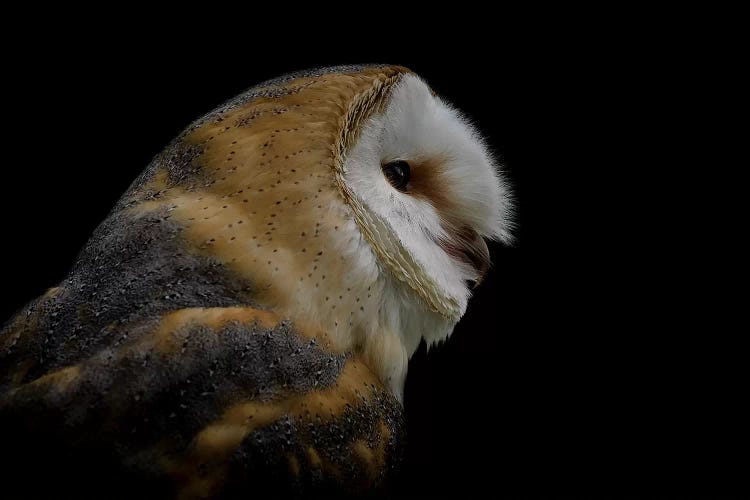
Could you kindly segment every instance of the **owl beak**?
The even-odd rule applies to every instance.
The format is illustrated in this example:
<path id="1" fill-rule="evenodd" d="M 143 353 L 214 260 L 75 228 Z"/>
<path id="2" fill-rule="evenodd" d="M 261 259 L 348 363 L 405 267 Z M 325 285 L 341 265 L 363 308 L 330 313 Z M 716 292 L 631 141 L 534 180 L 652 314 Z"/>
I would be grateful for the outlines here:
<path id="1" fill-rule="evenodd" d="M 490 255 L 488 246 L 482 237 L 474 231 L 471 231 L 475 234 L 473 238 L 466 247 L 465 253 L 468 259 L 477 272 L 477 276 L 473 281 L 471 288 L 473 289 L 477 288 L 484 278 L 490 266 Z"/>
<path id="2" fill-rule="evenodd" d="M 476 288 L 482 281 L 490 266 L 490 254 L 487 245 L 482 237 L 473 229 L 465 225 L 455 236 L 455 240 L 449 243 L 444 244 L 443 247 L 447 253 L 457 260 L 470 264 L 476 272 L 475 276 L 470 280 L 470 285 L 472 289 Z"/>

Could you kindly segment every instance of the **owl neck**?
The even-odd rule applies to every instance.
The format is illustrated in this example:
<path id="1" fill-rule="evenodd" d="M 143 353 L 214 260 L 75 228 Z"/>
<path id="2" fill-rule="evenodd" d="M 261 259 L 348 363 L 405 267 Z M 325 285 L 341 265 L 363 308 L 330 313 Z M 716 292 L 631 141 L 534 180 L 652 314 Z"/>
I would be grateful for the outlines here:
<path id="1" fill-rule="evenodd" d="M 322 297 L 322 301 L 311 301 L 302 309 L 300 300 L 274 305 L 273 309 L 281 310 L 283 316 L 291 319 L 300 334 L 313 338 L 325 349 L 335 354 L 347 354 L 361 359 L 398 401 L 402 402 L 409 360 L 424 339 L 428 346 L 448 338 L 455 324 L 434 312 L 405 284 L 399 281 L 382 269 L 375 273 L 369 272 L 363 268 L 353 268 L 348 275 L 357 274 L 362 278 L 356 285 L 351 282 L 344 288 L 325 289 L 311 296 Z M 341 304 L 349 304 L 349 308 L 327 306 L 334 298 Z M 292 296 L 283 293 L 284 298 Z"/>

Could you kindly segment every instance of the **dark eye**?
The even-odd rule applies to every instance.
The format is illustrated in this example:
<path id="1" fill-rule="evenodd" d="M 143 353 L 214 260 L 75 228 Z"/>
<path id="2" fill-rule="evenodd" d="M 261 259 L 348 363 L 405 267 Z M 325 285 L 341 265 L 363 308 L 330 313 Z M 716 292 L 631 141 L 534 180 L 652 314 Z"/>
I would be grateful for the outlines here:
<path id="1" fill-rule="evenodd" d="M 392 186 L 400 191 L 405 192 L 410 179 L 410 167 L 407 161 L 397 160 L 383 165 L 382 169 L 384 174 Z"/>

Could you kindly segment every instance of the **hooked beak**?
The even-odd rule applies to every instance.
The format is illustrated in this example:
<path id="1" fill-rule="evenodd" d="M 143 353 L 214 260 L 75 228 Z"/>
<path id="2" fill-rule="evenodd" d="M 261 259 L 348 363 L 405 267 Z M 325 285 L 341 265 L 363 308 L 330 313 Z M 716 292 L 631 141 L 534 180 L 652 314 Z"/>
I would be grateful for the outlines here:
<path id="1" fill-rule="evenodd" d="M 449 255 L 455 259 L 468 264 L 476 271 L 476 275 L 471 280 L 471 288 L 474 289 L 481 283 L 490 266 L 490 254 L 486 243 L 482 237 L 473 229 L 467 226 L 463 226 L 454 236 L 453 241 L 441 243 L 441 246 Z"/>
<path id="2" fill-rule="evenodd" d="M 474 242 L 467 253 L 468 256 L 477 272 L 477 276 L 473 281 L 472 289 L 476 288 L 483 280 L 490 266 L 490 256 L 489 249 L 485 241 L 481 236 L 477 235 L 476 243 Z"/>

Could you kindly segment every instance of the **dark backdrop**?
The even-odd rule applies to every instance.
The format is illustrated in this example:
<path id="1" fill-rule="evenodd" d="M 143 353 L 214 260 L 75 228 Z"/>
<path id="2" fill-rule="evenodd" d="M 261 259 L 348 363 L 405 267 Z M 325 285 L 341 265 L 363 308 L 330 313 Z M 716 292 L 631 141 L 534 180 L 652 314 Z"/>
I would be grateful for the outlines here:
<path id="1" fill-rule="evenodd" d="M 659 174 L 643 151 L 632 157 L 644 138 L 637 132 L 650 118 L 633 111 L 642 101 L 642 65 L 633 63 L 628 41 L 601 41 L 606 27 L 594 34 L 530 23 L 521 27 L 502 19 L 490 30 L 460 46 L 417 38 L 408 48 L 399 45 L 404 30 L 386 31 L 392 43 L 364 49 L 352 43 L 313 44 L 303 36 L 290 48 L 269 38 L 206 36 L 198 40 L 184 35 L 145 38 L 138 32 L 112 34 L 105 25 L 88 30 L 32 31 L 33 45 L 18 39 L 6 55 L 2 187 L 2 295 L 0 321 L 63 278 L 86 239 L 139 172 L 188 123 L 249 86 L 282 73 L 303 68 L 346 63 L 385 62 L 404 65 L 418 72 L 442 95 L 466 112 L 484 133 L 506 170 L 519 203 L 515 246 L 492 246 L 494 268 L 448 342 L 427 352 L 423 345 L 411 361 L 405 396 L 409 445 L 400 487 L 401 492 L 464 495 L 490 489 L 497 492 L 643 491 L 655 483 L 658 492 L 681 486 L 717 489 L 738 480 L 745 462 L 732 458 L 738 443 L 737 411 L 748 392 L 736 391 L 739 366 L 720 362 L 709 334 L 698 339 L 679 322 L 659 313 L 670 291 L 641 274 L 651 258 L 662 259 L 653 240 L 637 230 L 644 225 L 635 176 L 652 179 Z"/>

